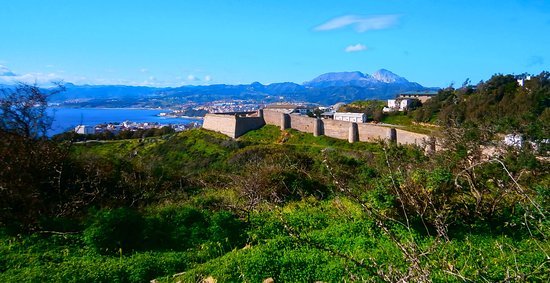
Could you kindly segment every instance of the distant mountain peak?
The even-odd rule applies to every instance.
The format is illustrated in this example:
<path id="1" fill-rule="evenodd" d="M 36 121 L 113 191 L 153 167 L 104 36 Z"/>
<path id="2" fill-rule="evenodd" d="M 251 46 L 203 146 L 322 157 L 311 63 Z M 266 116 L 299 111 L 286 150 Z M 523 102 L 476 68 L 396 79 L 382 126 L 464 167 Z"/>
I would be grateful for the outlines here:
<path id="1" fill-rule="evenodd" d="M 359 71 L 343 72 L 331 72 L 320 75 L 310 81 L 304 82 L 304 85 L 316 87 L 352 85 L 365 86 L 369 84 L 386 83 L 396 83 L 398 84 L 409 83 L 408 80 L 386 69 L 379 69 L 371 75 Z"/>
<path id="2" fill-rule="evenodd" d="M 352 71 L 350 72 L 331 72 L 323 74 L 319 76 L 308 82 L 303 83 L 306 84 L 313 84 L 321 82 L 327 82 L 334 81 L 347 82 L 367 79 L 371 76 L 366 75 L 361 72 L 357 71 Z"/>
<path id="3" fill-rule="evenodd" d="M 303 86 L 312 87 L 324 87 L 347 86 L 370 87 L 381 87 L 387 84 L 401 84 L 399 85 L 412 84 L 408 80 L 386 69 L 379 69 L 371 75 L 357 71 L 349 72 L 332 72 L 323 74 L 315 78 L 310 81 L 304 82 Z"/>
<path id="4" fill-rule="evenodd" d="M 399 76 L 392 72 L 386 69 L 380 69 L 373 73 L 372 76 L 374 78 L 378 81 L 386 83 L 408 83 L 409 81 L 403 77 Z"/>

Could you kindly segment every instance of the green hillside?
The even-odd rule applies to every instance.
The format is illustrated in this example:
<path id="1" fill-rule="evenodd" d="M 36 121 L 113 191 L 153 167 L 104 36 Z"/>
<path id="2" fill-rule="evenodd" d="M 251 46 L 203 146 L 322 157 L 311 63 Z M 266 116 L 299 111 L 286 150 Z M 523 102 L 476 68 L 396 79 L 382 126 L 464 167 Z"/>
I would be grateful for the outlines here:
<path id="1" fill-rule="evenodd" d="M 194 130 L 154 138 L 72 144 L 69 148 L 62 195 L 47 194 L 48 204 L 29 197 L 40 211 L 35 214 L 3 214 L 0 248 L 0 279 L 7 282 L 33 281 L 92 282 L 145 282 L 156 278 L 161 282 L 196 282 L 211 276 L 219 282 L 259 282 L 272 277 L 276 282 L 397 281 L 404 278 L 408 281 L 501 281 L 510 280 L 547 281 L 550 268 L 548 258 L 550 252 L 548 212 L 549 179 L 548 164 L 529 151 L 509 149 L 499 162 L 480 162 L 477 166 L 469 168 L 475 153 L 466 151 L 443 151 L 429 156 L 417 148 L 383 144 L 355 143 L 288 130 L 281 132 L 277 127 L 265 126 L 236 140 L 205 130 Z"/>

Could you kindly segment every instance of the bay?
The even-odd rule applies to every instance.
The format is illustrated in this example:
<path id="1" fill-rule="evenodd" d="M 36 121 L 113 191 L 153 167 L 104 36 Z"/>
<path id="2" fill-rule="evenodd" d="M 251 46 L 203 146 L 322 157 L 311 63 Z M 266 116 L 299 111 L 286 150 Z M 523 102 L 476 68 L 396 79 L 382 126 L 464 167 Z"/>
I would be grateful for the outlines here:
<path id="1" fill-rule="evenodd" d="M 197 122 L 202 124 L 202 119 L 196 118 L 183 118 L 163 117 L 157 116 L 162 112 L 170 112 L 170 110 L 154 109 L 113 108 L 68 108 L 50 107 L 47 112 L 54 118 L 51 130 L 48 131 L 48 136 L 50 136 L 71 130 L 79 124 L 92 126 L 104 123 L 118 123 L 128 121 L 143 123 L 144 122 L 157 122 L 164 125 L 175 124 L 187 124 L 191 122 Z"/>

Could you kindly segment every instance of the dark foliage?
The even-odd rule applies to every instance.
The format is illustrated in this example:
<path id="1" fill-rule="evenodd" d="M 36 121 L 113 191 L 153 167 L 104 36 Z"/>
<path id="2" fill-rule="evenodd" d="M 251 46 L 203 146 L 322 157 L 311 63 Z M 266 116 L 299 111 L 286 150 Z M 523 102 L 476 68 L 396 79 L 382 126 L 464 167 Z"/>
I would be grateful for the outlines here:
<path id="1" fill-rule="evenodd" d="M 533 140 L 540 140 L 550 137 L 550 132 L 548 126 L 550 113 L 550 73 L 543 72 L 536 76 L 532 76 L 530 80 L 524 80 L 524 86 L 519 86 L 516 80 L 525 76 L 495 75 L 489 80 L 485 82 L 481 82 L 476 86 L 465 85 L 459 89 L 449 88 L 441 90 L 438 95 L 428 101 L 421 107 L 411 113 L 415 120 L 421 122 L 427 122 L 437 119 L 441 124 L 454 127 L 459 126 L 472 126 L 500 133 L 520 133 Z"/>
<path id="2" fill-rule="evenodd" d="M 21 83 L 12 88 L 7 87 L 0 89 L 0 130 L 5 132 L 12 133 L 30 139 L 36 139 L 44 137 L 51 125 L 52 119 L 46 112 L 47 102 L 48 97 L 64 91 L 64 87 L 59 83 L 56 88 L 48 90 L 42 89 L 35 85 L 31 85 Z"/>

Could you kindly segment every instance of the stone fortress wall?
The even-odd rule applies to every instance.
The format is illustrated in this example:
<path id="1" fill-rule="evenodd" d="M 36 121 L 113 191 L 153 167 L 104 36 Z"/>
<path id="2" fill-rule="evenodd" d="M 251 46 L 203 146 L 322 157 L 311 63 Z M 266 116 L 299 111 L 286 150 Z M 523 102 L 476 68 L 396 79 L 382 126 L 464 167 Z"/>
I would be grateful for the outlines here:
<path id="1" fill-rule="evenodd" d="M 224 134 L 232 138 L 236 138 L 252 130 L 258 129 L 265 125 L 264 119 L 256 112 L 242 112 L 238 113 L 229 113 L 207 114 L 206 115 L 203 122 L 203 128 Z"/>
<path id="2" fill-rule="evenodd" d="M 393 128 L 376 125 L 327 119 L 320 119 L 304 116 L 284 113 L 272 110 L 263 109 L 256 112 L 231 113 L 215 114 L 207 114 L 204 119 L 203 128 L 219 132 L 234 138 L 236 138 L 251 130 L 261 128 L 264 124 L 279 126 L 282 130 L 291 128 L 303 132 L 311 133 L 315 136 L 325 135 L 331 137 L 339 139 L 346 139 L 350 142 L 355 142 L 360 141 L 371 142 L 379 140 L 388 140 L 396 142 L 399 144 L 414 144 L 423 147 L 428 150 L 435 150 L 435 138 L 426 135 Z"/>
<path id="3" fill-rule="evenodd" d="M 236 125 L 236 118 L 234 115 L 214 114 L 207 114 L 204 118 L 202 127 L 206 129 L 214 131 L 219 132 L 228 136 L 234 138 L 236 137 L 235 133 Z"/>

